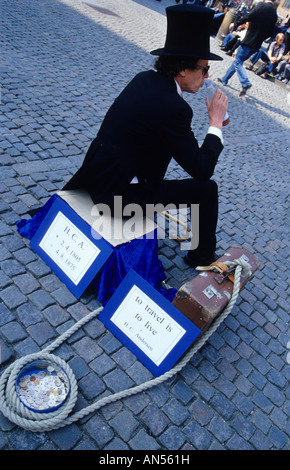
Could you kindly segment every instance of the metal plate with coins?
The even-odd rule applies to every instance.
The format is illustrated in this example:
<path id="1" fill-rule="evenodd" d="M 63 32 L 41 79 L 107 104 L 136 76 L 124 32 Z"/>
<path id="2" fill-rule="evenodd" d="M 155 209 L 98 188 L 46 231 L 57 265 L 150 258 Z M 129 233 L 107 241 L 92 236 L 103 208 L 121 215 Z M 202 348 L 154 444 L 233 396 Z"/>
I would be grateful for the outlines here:
<path id="1" fill-rule="evenodd" d="M 15 387 L 16 387 L 16 392 L 21 402 L 29 409 L 36 412 L 47 412 L 54 411 L 62 405 L 68 396 L 70 387 L 68 376 L 60 367 L 48 361 L 40 360 L 42 361 L 35 361 L 24 367 L 18 374 Z"/>

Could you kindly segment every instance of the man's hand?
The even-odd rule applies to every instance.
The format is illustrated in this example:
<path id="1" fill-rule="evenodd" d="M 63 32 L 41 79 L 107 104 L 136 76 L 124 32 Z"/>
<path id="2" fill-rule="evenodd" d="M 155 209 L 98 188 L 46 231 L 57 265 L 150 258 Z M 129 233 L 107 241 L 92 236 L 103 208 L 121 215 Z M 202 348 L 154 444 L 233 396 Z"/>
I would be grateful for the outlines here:
<path id="1" fill-rule="evenodd" d="M 207 96 L 206 100 L 206 104 L 208 109 L 209 121 L 209 125 L 217 128 L 222 129 L 223 125 L 224 118 L 228 107 L 228 99 L 226 95 L 221 90 L 217 89 L 211 102 Z"/>

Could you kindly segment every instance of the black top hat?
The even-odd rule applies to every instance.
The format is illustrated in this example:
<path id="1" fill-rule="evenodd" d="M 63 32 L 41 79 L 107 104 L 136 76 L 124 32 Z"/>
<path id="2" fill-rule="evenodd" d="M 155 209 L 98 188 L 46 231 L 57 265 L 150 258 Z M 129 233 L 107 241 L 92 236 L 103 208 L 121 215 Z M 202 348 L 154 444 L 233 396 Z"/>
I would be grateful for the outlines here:
<path id="1" fill-rule="evenodd" d="M 166 8 L 167 20 L 167 34 L 164 48 L 151 51 L 151 55 L 184 56 L 188 56 L 201 59 L 220 60 L 223 58 L 210 52 L 210 30 L 214 14 L 213 10 L 209 8 L 195 5 L 182 4 Z"/>

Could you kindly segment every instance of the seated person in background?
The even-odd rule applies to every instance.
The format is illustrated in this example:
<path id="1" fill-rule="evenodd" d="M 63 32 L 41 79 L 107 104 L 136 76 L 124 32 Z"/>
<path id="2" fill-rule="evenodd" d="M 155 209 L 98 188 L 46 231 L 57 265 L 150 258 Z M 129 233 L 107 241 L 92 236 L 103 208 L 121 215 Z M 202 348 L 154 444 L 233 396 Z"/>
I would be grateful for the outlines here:
<path id="1" fill-rule="evenodd" d="M 281 21 L 281 24 L 279 26 L 279 31 L 277 32 L 281 33 L 285 34 L 285 33 L 289 27 L 290 25 L 290 18 L 288 14 L 285 19 Z"/>
<path id="2" fill-rule="evenodd" d="M 228 55 L 232 55 L 235 49 L 239 46 L 241 42 L 244 38 L 247 31 L 248 25 L 248 23 L 244 23 L 246 24 L 241 25 L 236 29 L 238 30 L 232 30 L 224 39 L 222 44 L 221 49 L 227 52 Z"/>
<path id="3" fill-rule="evenodd" d="M 225 16 L 225 15 L 227 11 L 227 7 L 223 7 L 225 6 L 221 3 L 219 3 L 216 9 L 213 19 L 210 31 L 210 36 L 216 36 Z"/>
<path id="4" fill-rule="evenodd" d="M 285 34 L 290 25 L 290 19 L 288 14 L 284 20 L 282 19 L 278 20 L 277 24 L 276 24 L 274 32 L 270 38 L 265 42 L 269 42 L 270 44 L 274 41 L 277 34 L 281 33 Z"/>
<path id="5" fill-rule="evenodd" d="M 277 67 L 277 73 L 275 76 L 276 79 L 277 77 L 279 81 L 280 80 L 287 84 L 289 82 L 290 76 L 290 51 L 288 51 L 288 53 L 284 56 L 282 58 Z"/>
<path id="6" fill-rule="evenodd" d="M 249 12 L 247 4 L 246 0 L 245 2 L 244 0 L 240 6 L 239 6 L 238 10 L 235 15 L 236 18 L 234 19 L 238 20 L 244 16 Z"/>
<path id="7" fill-rule="evenodd" d="M 268 54 L 261 47 L 250 59 L 253 64 L 247 67 L 248 70 L 252 70 L 255 63 L 260 59 L 267 64 L 263 67 L 260 67 L 256 72 L 257 75 L 261 75 L 265 79 L 268 73 L 272 73 L 282 58 L 285 50 L 284 38 L 284 34 L 280 33 L 276 35 L 275 41 L 273 41 L 268 50 Z"/>

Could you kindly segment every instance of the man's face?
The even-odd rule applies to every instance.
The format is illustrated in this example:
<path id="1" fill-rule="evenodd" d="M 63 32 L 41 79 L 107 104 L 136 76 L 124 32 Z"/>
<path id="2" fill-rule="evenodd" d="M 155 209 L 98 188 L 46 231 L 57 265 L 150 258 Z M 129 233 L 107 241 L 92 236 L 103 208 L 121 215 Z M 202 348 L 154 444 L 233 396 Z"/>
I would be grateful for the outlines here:
<path id="1" fill-rule="evenodd" d="M 282 45 L 283 41 L 283 38 L 276 38 L 276 43 L 278 46 Z"/>
<path id="2" fill-rule="evenodd" d="M 182 91 L 185 91 L 191 93 L 195 93 L 203 86 L 205 78 L 208 78 L 208 71 L 205 76 L 203 67 L 206 67 L 208 64 L 208 60 L 199 59 L 197 63 L 197 68 L 193 70 L 191 69 L 186 69 L 180 72 L 175 78 L 179 85 Z"/>

